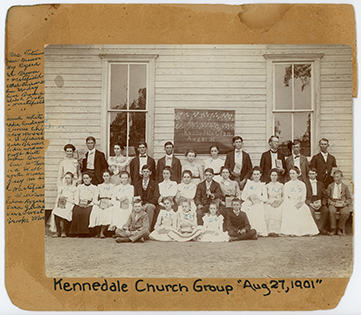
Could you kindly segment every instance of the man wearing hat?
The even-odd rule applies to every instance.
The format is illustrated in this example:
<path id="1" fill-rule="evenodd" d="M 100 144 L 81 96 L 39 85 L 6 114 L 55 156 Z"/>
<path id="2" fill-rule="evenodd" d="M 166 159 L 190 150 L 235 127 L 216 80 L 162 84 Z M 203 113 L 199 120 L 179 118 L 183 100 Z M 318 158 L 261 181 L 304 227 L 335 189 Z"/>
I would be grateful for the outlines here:
<path id="1" fill-rule="evenodd" d="M 88 151 L 85 155 L 85 159 L 83 159 L 82 172 L 86 171 L 92 175 L 92 179 L 91 183 L 95 185 L 101 184 L 103 182 L 102 173 L 103 171 L 108 169 L 108 164 L 105 157 L 104 153 L 95 149 L 95 145 L 96 141 L 94 137 L 90 136 L 86 138 L 86 143 Z"/>

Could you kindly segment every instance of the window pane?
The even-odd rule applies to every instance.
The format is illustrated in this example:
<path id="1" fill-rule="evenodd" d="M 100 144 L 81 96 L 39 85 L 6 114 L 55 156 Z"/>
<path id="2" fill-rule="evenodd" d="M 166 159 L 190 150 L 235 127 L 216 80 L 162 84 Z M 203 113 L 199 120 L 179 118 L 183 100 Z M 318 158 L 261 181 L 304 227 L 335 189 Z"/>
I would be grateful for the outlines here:
<path id="1" fill-rule="evenodd" d="M 120 142 L 124 147 L 126 147 L 126 143 L 127 123 L 127 113 L 122 112 L 120 113 L 116 113 L 112 112 L 111 114 L 110 112 L 110 134 L 109 132 L 110 138 L 110 156 L 114 155 L 113 147 L 116 142 Z"/>
<path id="2" fill-rule="evenodd" d="M 127 109 L 127 101 L 128 69 L 128 65 L 120 64 L 111 64 L 111 76 L 110 89 L 111 87 L 110 96 L 110 108 L 115 109 Z"/>
<path id="3" fill-rule="evenodd" d="M 292 65 L 288 64 L 275 64 L 275 80 L 274 84 L 275 100 L 275 109 L 279 110 L 281 109 L 285 109 L 292 110 Z"/>
<path id="4" fill-rule="evenodd" d="M 297 139 L 301 141 L 301 154 L 305 155 L 306 156 L 310 156 L 311 152 L 310 142 L 311 132 L 310 125 L 311 127 L 311 113 L 295 113 L 294 116 L 294 135 L 295 139 Z"/>
<path id="5" fill-rule="evenodd" d="M 294 67 L 294 99 L 295 109 L 312 109 L 311 88 L 311 64 L 295 64 Z"/>
<path id="6" fill-rule="evenodd" d="M 289 146 L 292 141 L 292 114 L 290 113 L 275 113 L 274 116 L 274 132 L 280 139 L 280 144 L 279 149 L 287 156 L 291 154 L 290 148 Z"/>
<path id="7" fill-rule="evenodd" d="M 137 147 L 139 141 L 144 140 L 146 140 L 146 113 L 134 113 L 134 112 L 129 114 L 130 116 L 130 120 L 129 124 L 130 128 L 130 134 L 129 143 L 131 147 Z"/>
<path id="8" fill-rule="evenodd" d="M 130 89 L 129 93 L 130 101 L 130 109 L 139 109 L 146 110 L 146 85 L 147 71 L 147 67 L 145 64 L 139 65 L 132 64 L 130 67 Z"/>

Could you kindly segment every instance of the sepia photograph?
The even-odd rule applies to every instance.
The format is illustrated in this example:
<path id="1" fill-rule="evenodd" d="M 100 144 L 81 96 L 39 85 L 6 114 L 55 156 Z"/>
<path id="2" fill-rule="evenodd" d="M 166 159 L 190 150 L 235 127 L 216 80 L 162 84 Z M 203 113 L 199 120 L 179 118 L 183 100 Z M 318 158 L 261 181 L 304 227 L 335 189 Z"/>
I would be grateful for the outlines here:
<path id="1" fill-rule="evenodd" d="M 49 142 L 45 155 L 45 269 L 47 277 L 235 278 L 240 277 L 267 278 L 313 277 L 336 278 L 350 277 L 353 266 L 353 177 L 352 46 L 343 45 L 121 45 L 47 45 L 44 49 L 45 98 L 45 139 Z"/>

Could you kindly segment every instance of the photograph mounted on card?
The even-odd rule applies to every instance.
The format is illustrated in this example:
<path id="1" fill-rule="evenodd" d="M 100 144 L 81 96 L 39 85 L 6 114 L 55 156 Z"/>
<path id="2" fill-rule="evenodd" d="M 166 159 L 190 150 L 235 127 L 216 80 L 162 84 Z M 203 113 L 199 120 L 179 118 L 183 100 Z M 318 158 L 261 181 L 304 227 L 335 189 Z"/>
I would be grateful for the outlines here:
<path id="1" fill-rule="evenodd" d="M 342 183 L 352 191 L 352 92 L 356 97 L 356 55 L 354 10 L 350 5 L 258 5 L 231 6 L 217 5 L 77 5 L 58 4 L 10 8 L 7 21 L 6 64 L 6 286 L 12 302 L 20 308 L 39 311 L 190 310 L 312 310 L 336 307 L 345 289 L 353 269 L 353 203 L 326 220 L 321 210 L 313 216 L 307 201 L 310 188 L 307 182 L 308 168 L 316 168 L 325 189 L 335 166 L 343 172 Z M 270 172 L 274 163 L 270 151 L 277 151 L 276 167 L 284 170 L 278 182 Z M 301 181 L 292 173 L 293 157 L 300 154 Z M 326 149 L 332 166 L 319 159 Z M 229 178 L 220 178 L 222 165 L 229 170 Z M 203 172 L 211 157 L 214 172 Z M 291 150 L 296 140 L 301 148 L 297 154 Z M 60 191 L 67 186 L 66 198 Z M 327 138 L 327 147 L 319 140 Z"/>

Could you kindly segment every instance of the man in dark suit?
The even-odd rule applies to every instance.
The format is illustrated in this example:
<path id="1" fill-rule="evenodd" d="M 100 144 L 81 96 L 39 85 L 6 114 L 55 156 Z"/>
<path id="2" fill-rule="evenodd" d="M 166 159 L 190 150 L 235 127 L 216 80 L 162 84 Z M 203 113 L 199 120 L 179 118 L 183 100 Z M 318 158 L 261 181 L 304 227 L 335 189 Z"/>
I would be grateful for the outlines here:
<path id="1" fill-rule="evenodd" d="M 86 171 L 92 175 L 92 179 L 91 183 L 95 185 L 101 184 L 104 181 L 102 175 L 103 171 L 108 169 L 108 164 L 105 157 L 104 153 L 95 149 L 96 141 L 94 137 L 90 136 L 86 138 L 86 143 L 88 151 L 85 155 L 85 157 L 82 162 L 82 170 L 83 174 Z"/>
<path id="2" fill-rule="evenodd" d="M 309 177 L 305 183 L 307 192 L 306 195 L 306 199 L 305 203 L 309 206 L 311 213 L 316 223 L 321 234 L 327 234 L 326 228 L 326 224 L 329 216 L 329 210 L 327 206 L 327 193 L 325 188 L 322 182 L 321 182 L 316 179 L 317 175 L 317 170 L 314 168 L 310 168 L 308 175 Z M 321 213 L 320 220 L 317 220 L 315 214 L 316 211 Z"/>
<path id="3" fill-rule="evenodd" d="M 219 202 L 223 196 L 221 188 L 219 184 L 212 179 L 214 174 L 213 169 L 207 168 L 205 171 L 205 180 L 198 184 L 196 191 L 195 198 L 194 200 L 197 207 L 197 225 L 203 225 L 202 217 L 209 211 L 209 204 L 212 202 L 220 203 Z"/>
<path id="4" fill-rule="evenodd" d="M 243 139 L 239 136 L 235 136 L 232 140 L 235 150 L 228 153 L 226 157 L 225 166 L 230 169 L 231 173 L 230 179 L 237 181 L 241 190 L 243 189 L 247 180 L 251 177 L 252 173 L 252 163 L 249 154 L 242 150 L 243 144 Z"/>
<path id="5" fill-rule="evenodd" d="M 284 183 L 284 177 L 286 166 L 285 158 L 282 152 L 278 150 L 279 144 L 279 137 L 274 135 L 269 138 L 270 149 L 262 154 L 260 162 L 260 166 L 262 170 L 262 174 L 261 181 L 267 183 L 271 182 L 270 178 L 269 173 L 271 169 L 276 168 L 278 169 L 279 176 L 278 179 L 281 183 Z"/>
<path id="6" fill-rule="evenodd" d="M 152 173 L 150 165 L 144 165 L 142 168 L 142 178 L 134 184 L 134 193 L 135 199 L 140 198 L 144 207 L 144 209 L 148 215 L 150 228 L 150 232 L 152 230 L 154 225 L 153 223 L 154 213 L 157 203 L 158 205 L 158 200 L 160 196 L 159 191 L 159 186 L 155 181 L 151 179 L 151 173 Z"/>
<path id="7" fill-rule="evenodd" d="M 175 181 L 179 184 L 181 182 L 182 168 L 180 160 L 174 156 L 174 146 L 172 142 L 169 141 L 164 144 L 164 148 L 166 153 L 166 155 L 158 160 L 157 165 L 157 182 L 159 183 L 163 181 L 163 177 L 162 173 L 165 166 L 170 166 L 172 170 L 172 174 L 170 180 Z"/>
<path id="8" fill-rule="evenodd" d="M 299 174 L 298 179 L 306 183 L 308 176 L 309 167 L 307 158 L 304 156 L 300 154 L 301 148 L 301 144 L 299 140 L 295 140 L 292 144 L 292 153 L 286 160 L 286 181 L 290 181 L 289 171 L 292 167 L 296 166 L 300 171 L 300 176 Z"/>
<path id="9" fill-rule="evenodd" d="M 134 157 L 130 163 L 130 172 L 131 180 L 133 185 L 139 181 L 142 177 L 142 167 L 147 164 L 150 168 L 151 172 L 151 180 L 155 180 L 156 171 L 155 160 L 147 154 L 147 143 L 142 141 L 138 143 L 138 145 L 137 150 L 139 154 L 135 157 Z"/>
<path id="10" fill-rule="evenodd" d="M 322 182 L 326 189 L 334 180 L 331 175 L 333 167 L 337 167 L 336 160 L 334 156 L 328 153 L 329 140 L 323 137 L 319 142 L 320 149 L 320 153 L 313 156 L 311 161 L 310 166 L 317 169 L 317 180 Z"/>

